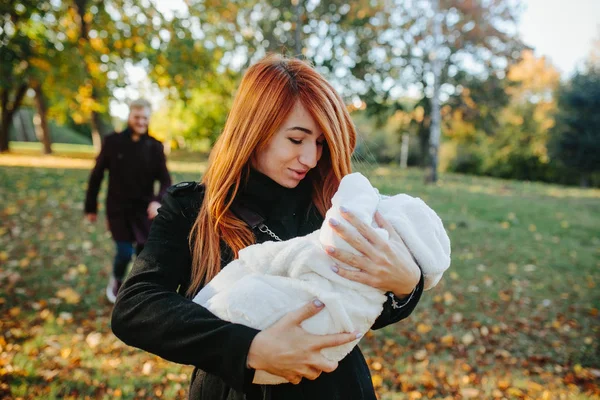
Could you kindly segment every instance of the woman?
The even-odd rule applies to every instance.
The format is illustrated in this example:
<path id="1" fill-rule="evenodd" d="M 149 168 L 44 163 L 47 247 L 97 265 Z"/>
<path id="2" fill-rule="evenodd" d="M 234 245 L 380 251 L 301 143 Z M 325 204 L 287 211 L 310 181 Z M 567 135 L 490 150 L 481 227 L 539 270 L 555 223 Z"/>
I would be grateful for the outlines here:
<path id="1" fill-rule="evenodd" d="M 358 338 L 354 332 L 320 336 L 306 334 L 299 323 L 320 311 L 323 305 L 318 299 L 289 314 L 264 331 L 221 320 L 190 299 L 228 263 L 235 258 L 239 250 L 253 243 L 271 240 L 284 240 L 307 234 L 319 228 L 342 177 L 351 172 L 351 154 L 355 145 L 355 129 L 341 98 L 325 79 L 303 61 L 270 56 L 249 68 L 242 81 L 223 132 L 213 149 L 202 184 L 182 183 L 169 189 L 153 225 L 145 249 L 137 259 L 132 272 L 119 293 L 112 317 L 112 330 L 122 341 L 172 361 L 195 366 L 190 389 L 190 399 L 264 399 L 376 399 L 369 371 L 358 346 L 337 364 L 321 356 L 320 349 L 348 343 Z M 352 272 L 333 267 L 340 275 L 388 291 L 389 297 L 373 328 L 379 328 L 406 318 L 416 306 L 423 288 L 423 278 L 416 264 L 397 255 L 392 246 L 375 248 L 372 241 L 373 229 L 357 224 L 349 214 L 347 219 L 358 228 L 360 236 L 333 227 L 364 256 L 357 257 L 338 249 L 330 254 L 337 259 L 357 267 L 360 271 Z M 257 369 L 286 378 L 293 383 L 273 386 L 251 384 Z M 392 227 L 380 218 L 379 224 L 391 231 Z"/>

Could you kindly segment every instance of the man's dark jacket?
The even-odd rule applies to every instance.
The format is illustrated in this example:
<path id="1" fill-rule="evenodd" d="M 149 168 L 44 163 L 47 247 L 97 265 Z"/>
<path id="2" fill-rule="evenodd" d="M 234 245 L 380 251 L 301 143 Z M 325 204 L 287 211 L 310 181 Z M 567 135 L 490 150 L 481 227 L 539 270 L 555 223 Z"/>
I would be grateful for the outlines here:
<path id="1" fill-rule="evenodd" d="M 167 169 L 163 146 L 160 142 L 146 134 L 142 135 L 137 142 L 132 141 L 131 130 L 127 129 L 121 133 L 112 133 L 105 138 L 102 147 L 90 176 L 85 201 L 85 213 L 97 213 L 97 199 L 105 169 L 109 171 L 109 178 L 108 191 L 106 199 L 106 213 L 111 233 L 115 241 L 126 241 L 144 244 L 148 236 L 151 222 L 147 215 L 147 207 L 151 201 L 159 201 L 171 184 L 171 179 Z M 154 195 L 154 184 L 157 180 L 161 183 L 158 195 Z"/>
<path id="2" fill-rule="evenodd" d="M 299 385 L 286 384 L 271 386 L 253 385 L 254 370 L 246 368 L 246 359 L 251 342 L 258 331 L 252 328 L 222 320 L 184 296 L 190 284 L 192 259 L 188 239 L 203 199 L 203 187 L 193 182 L 184 182 L 170 188 L 164 198 L 144 249 L 136 260 L 132 271 L 120 289 L 112 316 L 112 331 L 124 342 L 160 356 L 171 361 L 195 366 L 190 389 L 190 399 L 215 400 L 376 400 L 368 365 L 357 346 L 340 363 L 333 373 L 323 373 L 314 381 L 304 379 Z M 253 227 L 258 221 L 247 215 L 249 210 L 256 215 L 278 236 L 284 240 L 308 234 L 321 227 L 323 220 L 312 204 L 310 197 L 310 183 L 303 181 L 296 189 L 285 189 L 261 173 L 252 170 L 247 184 L 233 202 L 237 215 Z M 409 300 L 395 300 L 402 306 L 395 310 L 389 297 L 373 328 L 378 329 L 407 317 L 419 301 L 423 287 L 423 277 Z M 222 249 L 222 267 L 233 259 L 231 251 L 224 243 Z M 254 229 L 257 243 L 264 242 L 273 238 Z"/>

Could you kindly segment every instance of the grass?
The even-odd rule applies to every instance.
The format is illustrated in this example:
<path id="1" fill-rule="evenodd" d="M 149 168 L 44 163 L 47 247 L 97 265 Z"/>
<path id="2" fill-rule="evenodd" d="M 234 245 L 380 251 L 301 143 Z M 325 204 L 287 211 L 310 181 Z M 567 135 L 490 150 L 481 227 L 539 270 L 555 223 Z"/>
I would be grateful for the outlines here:
<path id="1" fill-rule="evenodd" d="M 77 158 L 81 157 L 84 158 L 95 157 L 96 153 L 92 145 L 88 144 L 57 143 L 56 143 L 52 143 L 52 148 L 55 156 L 73 157 Z M 42 150 L 42 144 L 39 142 L 26 142 L 10 141 L 10 149 L 12 153 L 25 154 L 40 154 Z"/>
<path id="2" fill-rule="evenodd" d="M 362 170 L 385 193 L 404 192 L 422 198 L 440 214 L 451 237 L 453 253 L 451 268 L 437 287 L 426 293 L 413 315 L 407 320 L 367 335 L 361 343 L 373 375 L 380 399 L 447 398 L 497 398 L 600 399 L 600 320 L 597 312 L 600 307 L 600 190 L 585 190 L 551 185 L 446 174 L 436 186 L 424 186 L 422 173 L 417 170 L 400 171 L 392 167 L 367 167 Z M 184 398 L 192 368 L 173 364 L 125 345 L 112 335 L 109 324 L 111 308 L 103 293 L 110 269 L 113 244 L 103 222 L 93 225 L 82 222 L 82 204 L 89 170 L 69 167 L 66 154 L 61 167 L 0 166 L 0 398 Z M 174 182 L 197 179 L 204 167 L 192 154 L 180 161 L 173 155 Z M 26 148 L 17 146 L 17 156 L 28 157 Z"/>

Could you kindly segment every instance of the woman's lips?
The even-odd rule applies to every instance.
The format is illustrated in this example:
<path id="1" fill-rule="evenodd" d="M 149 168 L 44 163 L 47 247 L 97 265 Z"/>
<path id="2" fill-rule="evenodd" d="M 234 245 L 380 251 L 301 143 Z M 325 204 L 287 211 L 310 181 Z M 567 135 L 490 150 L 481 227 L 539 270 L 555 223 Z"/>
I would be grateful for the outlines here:
<path id="1" fill-rule="evenodd" d="M 295 178 L 299 179 L 303 179 L 306 175 L 308 171 L 309 170 L 298 170 L 290 169 L 295 177 Z"/>

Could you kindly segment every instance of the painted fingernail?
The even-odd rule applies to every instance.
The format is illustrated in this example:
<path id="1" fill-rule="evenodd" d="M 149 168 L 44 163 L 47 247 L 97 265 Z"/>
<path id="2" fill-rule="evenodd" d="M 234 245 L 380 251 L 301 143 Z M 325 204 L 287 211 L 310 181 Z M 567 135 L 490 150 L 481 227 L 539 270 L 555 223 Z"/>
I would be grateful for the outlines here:
<path id="1" fill-rule="evenodd" d="M 312 301 L 314 302 L 313 303 L 316 307 L 320 308 L 324 306 L 324 305 L 320 300 L 316 299 Z"/>
<path id="2" fill-rule="evenodd" d="M 332 271 L 337 273 L 339 270 L 339 269 L 336 265 L 332 265 L 331 268 Z"/>
<path id="3" fill-rule="evenodd" d="M 337 219 L 331 218 L 330 217 L 329 223 L 330 221 L 330 225 L 334 226 L 338 226 L 339 225 L 339 221 L 335 220 Z"/>
<path id="4" fill-rule="evenodd" d="M 343 213 L 347 213 L 349 211 L 346 207 L 342 206 L 340 206 L 340 211 Z"/>
<path id="5" fill-rule="evenodd" d="M 359 339 L 363 337 L 363 334 L 361 333 L 357 333 L 356 335 L 356 339 Z"/>
<path id="6" fill-rule="evenodd" d="M 326 252 L 330 254 L 331 254 L 335 253 L 335 249 L 333 247 L 329 246 L 326 247 Z"/>

